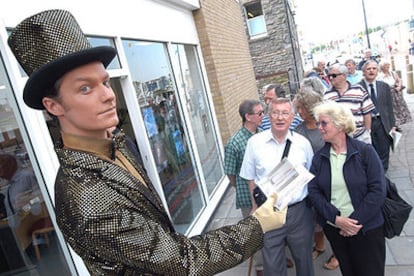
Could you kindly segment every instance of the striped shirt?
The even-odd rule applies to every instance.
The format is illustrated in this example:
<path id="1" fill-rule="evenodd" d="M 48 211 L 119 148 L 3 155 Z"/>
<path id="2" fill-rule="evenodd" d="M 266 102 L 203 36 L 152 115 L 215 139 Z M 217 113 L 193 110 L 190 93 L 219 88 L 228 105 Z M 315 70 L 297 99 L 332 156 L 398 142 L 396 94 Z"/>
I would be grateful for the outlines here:
<path id="1" fill-rule="evenodd" d="M 356 138 L 365 132 L 364 115 L 369 114 L 375 107 L 369 95 L 362 86 L 358 84 L 352 85 L 348 82 L 349 88 L 341 96 L 339 91 L 333 88 L 329 91 L 325 92 L 324 97 L 325 100 L 333 100 L 339 103 L 344 104 L 344 106 L 349 108 L 354 116 L 356 127 L 354 134 L 354 138 Z"/>

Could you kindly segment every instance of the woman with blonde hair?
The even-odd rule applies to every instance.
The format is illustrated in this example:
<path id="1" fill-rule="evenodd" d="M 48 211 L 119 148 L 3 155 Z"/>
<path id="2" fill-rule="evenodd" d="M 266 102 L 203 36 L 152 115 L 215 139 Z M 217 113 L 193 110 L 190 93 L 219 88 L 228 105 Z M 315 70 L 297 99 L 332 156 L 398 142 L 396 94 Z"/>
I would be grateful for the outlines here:
<path id="1" fill-rule="evenodd" d="M 385 267 L 385 239 L 383 229 L 384 220 L 381 209 L 385 200 L 386 190 L 384 170 L 380 159 L 373 146 L 352 138 L 352 134 L 355 130 L 354 118 L 350 110 L 340 104 L 333 101 L 328 101 L 314 107 L 314 114 L 325 145 L 314 155 L 310 171 L 315 177 L 308 183 L 309 197 L 317 215 L 318 222 L 323 228 L 325 234 L 331 245 L 334 254 L 339 261 L 341 273 L 346 276 L 384 275 Z"/>

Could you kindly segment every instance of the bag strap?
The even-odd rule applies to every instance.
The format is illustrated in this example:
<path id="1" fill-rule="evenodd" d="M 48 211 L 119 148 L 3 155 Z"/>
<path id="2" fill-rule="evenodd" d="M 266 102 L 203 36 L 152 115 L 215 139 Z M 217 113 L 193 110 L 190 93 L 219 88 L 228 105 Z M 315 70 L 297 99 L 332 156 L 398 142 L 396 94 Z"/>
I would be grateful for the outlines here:
<path id="1" fill-rule="evenodd" d="M 283 161 L 283 158 L 288 156 L 290 148 L 291 143 L 290 139 L 287 139 L 286 142 L 283 154 L 282 155 L 281 161 L 282 159 Z"/>

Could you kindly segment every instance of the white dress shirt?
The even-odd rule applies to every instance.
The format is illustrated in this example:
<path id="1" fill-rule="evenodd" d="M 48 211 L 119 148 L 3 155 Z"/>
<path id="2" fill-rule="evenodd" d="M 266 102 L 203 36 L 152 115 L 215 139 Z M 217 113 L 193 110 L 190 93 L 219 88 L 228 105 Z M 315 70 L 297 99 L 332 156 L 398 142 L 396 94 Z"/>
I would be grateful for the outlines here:
<path id="1" fill-rule="evenodd" d="M 279 144 L 273 136 L 270 129 L 253 136 L 249 139 L 247 145 L 240 173 L 240 177 L 244 178 L 248 180 L 252 180 L 256 183 L 268 175 L 271 171 L 281 160 L 287 139 L 291 140 L 291 144 L 287 159 L 293 164 L 300 164 L 308 169 L 310 168 L 313 156 L 313 151 L 310 142 L 303 136 L 298 133 L 289 131 L 285 141 Z M 304 199 L 308 195 L 307 185 L 305 185 L 302 191 L 292 198 L 288 205 L 296 203 Z"/>

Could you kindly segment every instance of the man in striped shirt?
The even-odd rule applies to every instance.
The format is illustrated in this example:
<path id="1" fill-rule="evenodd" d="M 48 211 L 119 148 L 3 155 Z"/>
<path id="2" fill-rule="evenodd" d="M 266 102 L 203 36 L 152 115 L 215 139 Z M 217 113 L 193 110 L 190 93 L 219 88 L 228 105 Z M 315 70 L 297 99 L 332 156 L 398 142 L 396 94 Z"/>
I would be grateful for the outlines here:
<path id="1" fill-rule="evenodd" d="M 351 85 L 349 81 L 346 80 L 348 71 L 346 66 L 342 64 L 334 64 L 329 69 L 328 76 L 332 85 L 332 89 L 324 93 L 324 100 L 333 100 L 349 108 L 353 114 L 355 119 L 356 129 L 353 137 L 367 143 L 371 143 L 371 138 L 370 134 L 371 126 L 371 112 L 375 107 L 367 91 L 361 85 Z"/>

